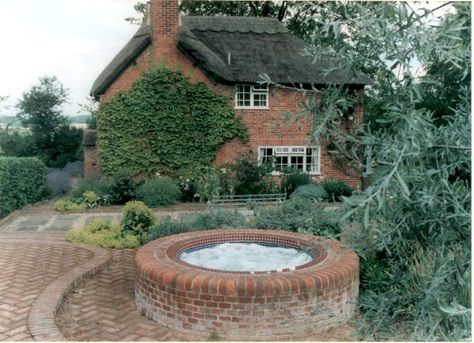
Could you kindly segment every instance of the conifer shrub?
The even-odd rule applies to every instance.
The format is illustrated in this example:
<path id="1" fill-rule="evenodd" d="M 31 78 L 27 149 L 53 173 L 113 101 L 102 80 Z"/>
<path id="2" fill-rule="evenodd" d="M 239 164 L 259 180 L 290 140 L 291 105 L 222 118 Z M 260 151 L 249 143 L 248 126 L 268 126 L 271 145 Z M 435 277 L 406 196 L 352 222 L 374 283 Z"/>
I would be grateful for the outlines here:
<path id="1" fill-rule="evenodd" d="M 156 219 L 153 213 L 143 202 L 139 201 L 129 201 L 124 207 L 122 211 L 122 216 L 121 220 L 120 225 L 121 230 L 124 236 L 131 235 L 136 236 L 142 243 L 146 241 L 151 228 L 155 223 Z"/>

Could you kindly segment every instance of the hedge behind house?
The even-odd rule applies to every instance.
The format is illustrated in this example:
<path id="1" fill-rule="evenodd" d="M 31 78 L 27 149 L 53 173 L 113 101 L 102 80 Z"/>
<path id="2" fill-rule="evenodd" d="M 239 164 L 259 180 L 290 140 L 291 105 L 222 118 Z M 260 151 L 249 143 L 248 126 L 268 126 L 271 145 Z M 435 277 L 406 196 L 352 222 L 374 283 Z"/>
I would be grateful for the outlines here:
<path id="1" fill-rule="evenodd" d="M 36 158 L 0 157 L 0 219 L 11 212 L 26 205 L 41 200 L 47 194 L 46 187 L 46 167 L 43 162 Z"/>

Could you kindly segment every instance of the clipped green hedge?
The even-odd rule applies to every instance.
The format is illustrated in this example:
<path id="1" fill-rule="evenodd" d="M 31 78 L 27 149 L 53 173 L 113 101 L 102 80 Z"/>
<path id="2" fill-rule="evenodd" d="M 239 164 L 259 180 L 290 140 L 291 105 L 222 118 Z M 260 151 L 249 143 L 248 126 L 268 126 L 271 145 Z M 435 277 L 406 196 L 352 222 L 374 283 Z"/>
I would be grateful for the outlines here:
<path id="1" fill-rule="evenodd" d="M 179 71 L 172 71 L 160 65 L 146 72 L 128 91 L 119 93 L 110 101 L 102 105 L 97 117 L 99 145 L 98 146 L 101 171 L 107 175 L 125 174 L 154 176 L 156 172 L 185 170 L 195 166 L 208 166 L 215 159 L 217 151 L 222 144 L 236 137 L 246 138 L 247 130 L 236 116 L 227 96 L 218 94 L 204 83 L 193 83 Z"/>
<path id="2" fill-rule="evenodd" d="M 46 184 L 46 167 L 42 161 L 36 158 L 0 157 L 0 218 L 6 216 L 11 212 L 28 204 L 39 201 L 47 195 Z"/>

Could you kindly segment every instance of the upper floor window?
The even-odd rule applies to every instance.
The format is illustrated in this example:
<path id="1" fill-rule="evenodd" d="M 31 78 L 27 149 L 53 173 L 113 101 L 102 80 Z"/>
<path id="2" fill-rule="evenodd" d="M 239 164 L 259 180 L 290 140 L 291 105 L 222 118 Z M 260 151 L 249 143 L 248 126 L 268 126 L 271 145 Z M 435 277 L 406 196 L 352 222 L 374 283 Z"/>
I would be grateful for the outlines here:
<path id="1" fill-rule="evenodd" d="M 236 89 L 235 102 L 235 108 L 268 108 L 268 85 L 258 84 L 260 85 L 237 85 Z"/>

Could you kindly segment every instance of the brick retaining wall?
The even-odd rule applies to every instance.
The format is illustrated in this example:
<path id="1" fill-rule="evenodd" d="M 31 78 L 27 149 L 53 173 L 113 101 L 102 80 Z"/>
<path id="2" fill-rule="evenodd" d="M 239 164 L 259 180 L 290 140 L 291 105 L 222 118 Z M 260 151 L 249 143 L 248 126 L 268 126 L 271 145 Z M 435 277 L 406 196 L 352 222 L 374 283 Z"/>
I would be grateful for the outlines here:
<path id="1" fill-rule="evenodd" d="M 232 229 L 188 233 L 166 237 L 150 243 L 141 248 L 136 255 L 137 276 L 135 293 L 137 306 L 150 318 L 165 326 L 180 332 L 208 336 L 214 333 L 225 339 L 277 340 L 301 337 L 321 332 L 345 322 L 352 317 L 358 293 L 359 273 L 359 263 L 356 254 L 335 241 L 314 236 L 281 231 Z M 305 247 L 313 254 L 314 260 L 293 270 L 254 273 L 218 271 L 189 265 L 175 257 L 179 252 L 194 246 L 229 241 L 273 242 L 295 247 Z"/>

